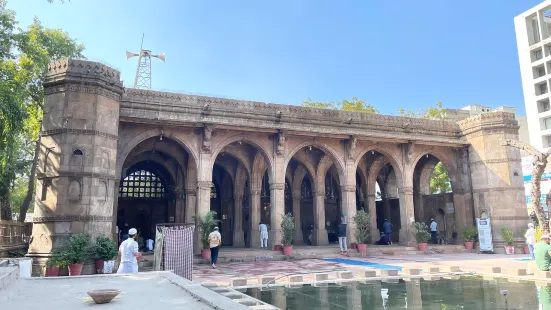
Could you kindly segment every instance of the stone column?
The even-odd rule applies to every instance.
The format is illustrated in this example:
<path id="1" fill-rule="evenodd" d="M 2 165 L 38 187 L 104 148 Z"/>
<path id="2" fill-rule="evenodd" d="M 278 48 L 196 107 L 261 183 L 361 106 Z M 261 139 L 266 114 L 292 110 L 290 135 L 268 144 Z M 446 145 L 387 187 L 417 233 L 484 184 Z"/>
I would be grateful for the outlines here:
<path id="1" fill-rule="evenodd" d="M 120 186 L 120 179 L 115 179 L 114 193 L 113 210 L 112 215 L 113 213 L 112 235 L 112 239 L 116 242 L 118 242 L 118 234 L 116 224 L 117 226 L 118 210 L 118 201 Z"/>
<path id="2" fill-rule="evenodd" d="M 273 247 L 277 244 L 281 244 L 282 236 L 281 226 L 282 218 L 285 212 L 285 202 L 284 193 L 285 183 L 270 183 L 271 212 L 271 230 L 269 234 L 269 246 Z"/>
<path id="3" fill-rule="evenodd" d="M 411 227 L 412 219 L 414 219 L 413 189 L 410 187 L 400 187 L 399 190 L 400 216 L 401 222 L 401 228 L 399 234 L 399 242 L 401 245 L 414 246 L 416 242 L 412 234 Z"/>
<path id="4" fill-rule="evenodd" d="M 327 231 L 325 227 L 325 185 L 322 181 L 320 185 L 319 181 L 316 185 L 316 191 L 314 194 L 314 209 L 314 229 L 312 233 L 312 241 L 313 245 L 321 246 L 329 244 Z"/>
<path id="5" fill-rule="evenodd" d="M 236 247 L 244 247 L 244 232 L 242 228 L 242 222 L 243 214 L 242 216 L 243 205 L 243 201 L 242 194 L 236 193 L 234 197 L 234 223 L 233 246 Z"/>
<path id="6" fill-rule="evenodd" d="M 250 248 L 261 248 L 260 239 L 260 234 L 259 229 L 261 206 L 261 188 L 250 188 L 250 228 L 249 226 L 250 234 L 249 232 L 250 239 Z"/>
<path id="7" fill-rule="evenodd" d="M 371 241 L 372 245 L 374 243 L 380 239 L 380 231 L 378 230 L 377 223 L 376 200 L 375 194 L 370 194 L 367 196 L 368 208 L 370 217 L 371 231 L 370 233 L 371 237 Z"/>
<path id="8" fill-rule="evenodd" d="M 355 235 L 356 225 L 354 221 L 354 216 L 355 218 L 357 209 L 356 207 L 356 194 L 355 196 L 356 189 L 355 182 L 354 185 L 345 185 L 341 186 L 341 193 L 342 197 L 341 206 L 342 212 L 346 213 L 347 219 L 348 217 L 347 232 L 348 244 L 355 243 L 357 242 Z"/>
<path id="9" fill-rule="evenodd" d="M 303 236 L 303 234 L 301 226 L 301 192 L 299 191 L 293 191 L 292 195 L 293 207 L 293 214 L 295 222 L 295 228 L 294 243 L 295 245 L 299 245 L 304 243 Z"/>
<path id="10" fill-rule="evenodd" d="M 407 301 L 407 309 L 414 310 L 423 310 L 422 299 L 421 288 L 420 284 L 421 285 L 419 280 L 411 280 L 405 283 L 406 287 Z"/>
<path id="11" fill-rule="evenodd" d="M 207 215 L 210 210 L 210 199 L 212 183 L 209 179 L 209 181 L 198 181 L 197 190 L 197 205 L 196 216 L 201 218 Z M 195 250 L 196 254 L 200 254 L 200 250 L 202 249 L 201 237 L 202 231 L 197 222 L 196 223 L 196 246 Z"/>
<path id="12" fill-rule="evenodd" d="M 194 217 L 196 213 L 197 196 L 197 192 L 196 188 L 189 188 L 191 189 L 186 189 L 185 194 L 186 199 L 185 200 L 185 216 L 184 220 L 185 224 L 194 223 Z"/>
<path id="13" fill-rule="evenodd" d="M 284 287 L 277 287 L 276 289 L 272 291 L 272 297 L 273 305 L 280 309 L 287 309 L 287 300 Z"/>
<path id="14" fill-rule="evenodd" d="M 44 260 L 39 258 L 49 254 L 53 249 L 61 247 L 72 233 L 87 233 L 94 239 L 99 235 L 110 235 L 114 232 L 113 225 L 116 221 L 114 207 L 118 198 L 116 185 L 121 175 L 116 175 L 116 162 L 118 146 L 120 104 L 123 88 L 119 72 L 103 64 L 82 60 L 63 59 L 49 65 L 44 80 L 44 117 L 42 125 L 39 161 L 37 167 L 37 178 L 32 237 L 28 252 L 29 256 L 35 258 L 34 274 L 38 273 Z M 86 264 L 84 274 L 92 272 L 94 268 Z"/>

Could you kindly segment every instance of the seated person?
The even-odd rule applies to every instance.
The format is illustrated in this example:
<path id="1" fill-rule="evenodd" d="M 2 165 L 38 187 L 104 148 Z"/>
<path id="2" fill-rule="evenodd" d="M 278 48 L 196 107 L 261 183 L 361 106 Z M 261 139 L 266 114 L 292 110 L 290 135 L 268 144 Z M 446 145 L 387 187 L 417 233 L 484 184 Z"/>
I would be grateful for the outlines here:
<path id="1" fill-rule="evenodd" d="M 551 266 L 551 258 L 550 253 L 551 249 L 550 240 L 550 235 L 545 234 L 540 237 L 540 242 L 537 243 L 535 247 L 535 251 L 534 255 L 537 268 L 542 271 L 549 271 Z"/>
<path id="2" fill-rule="evenodd" d="M 376 245 L 389 245 L 391 244 L 389 236 L 384 233 L 381 233 L 381 235 L 380 240 L 376 242 Z"/>

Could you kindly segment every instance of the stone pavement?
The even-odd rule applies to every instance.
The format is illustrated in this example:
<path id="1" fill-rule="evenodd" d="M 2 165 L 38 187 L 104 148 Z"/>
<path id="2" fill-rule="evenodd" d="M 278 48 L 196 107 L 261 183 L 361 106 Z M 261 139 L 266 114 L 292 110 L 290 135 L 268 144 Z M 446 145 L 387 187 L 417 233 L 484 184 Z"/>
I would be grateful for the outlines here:
<path id="1" fill-rule="evenodd" d="M 360 266 L 354 264 L 370 263 L 407 268 L 419 268 L 427 271 L 429 267 L 439 267 L 443 270 L 449 270 L 449 266 L 458 266 L 462 272 L 486 273 L 493 266 L 500 266 L 504 273 L 509 269 L 526 269 L 529 276 L 535 272 L 535 263 L 531 261 L 526 261 L 527 255 L 511 255 L 462 253 L 464 254 L 442 254 L 381 256 L 359 257 L 353 257 L 335 256 L 335 258 L 351 260 L 334 262 L 318 259 L 287 261 L 232 262 L 219 264 L 217 269 L 213 269 L 208 265 L 194 265 L 194 281 L 200 283 L 213 283 L 219 285 L 229 285 L 231 280 L 237 278 L 246 278 L 249 285 L 258 283 L 259 276 L 267 276 L 276 278 L 276 283 L 284 283 L 289 280 L 286 276 L 296 274 L 327 273 L 335 273 L 343 271 L 349 271 L 356 275 L 366 270 L 375 270 L 379 275 L 381 266 Z M 307 280 L 314 277 L 308 275 L 303 278 Z"/>

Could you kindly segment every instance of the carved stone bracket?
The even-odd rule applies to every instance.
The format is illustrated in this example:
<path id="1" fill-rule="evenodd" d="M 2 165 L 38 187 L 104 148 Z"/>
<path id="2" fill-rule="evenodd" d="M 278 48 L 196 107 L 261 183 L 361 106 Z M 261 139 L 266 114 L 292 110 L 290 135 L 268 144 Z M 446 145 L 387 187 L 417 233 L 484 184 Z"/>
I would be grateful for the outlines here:
<path id="1" fill-rule="evenodd" d="M 412 163 L 413 158 L 414 150 L 415 145 L 411 141 L 406 144 L 403 144 L 403 149 L 405 162 L 408 163 Z"/>
<path id="2" fill-rule="evenodd" d="M 351 136 L 351 137 L 347 142 L 347 154 L 349 159 L 354 159 L 354 153 L 356 149 L 358 140 L 356 136 Z"/>
<path id="3" fill-rule="evenodd" d="M 280 130 L 277 136 L 276 155 L 281 156 L 284 154 L 285 150 L 285 143 L 286 139 L 285 132 Z"/>
<path id="4" fill-rule="evenodd" d="M 202 148 L 203 152 L 207 153 L 211 153 L 211 141 L 213 130 L 213 126 L 211 125 L 205 124 L 205 125 L 203 128 L 203 139 Z"/>

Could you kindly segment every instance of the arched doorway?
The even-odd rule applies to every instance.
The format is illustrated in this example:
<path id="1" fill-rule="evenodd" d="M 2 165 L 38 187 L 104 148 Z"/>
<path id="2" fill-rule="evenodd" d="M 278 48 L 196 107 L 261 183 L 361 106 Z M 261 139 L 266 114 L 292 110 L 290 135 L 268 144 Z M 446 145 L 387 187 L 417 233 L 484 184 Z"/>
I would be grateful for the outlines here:
<path id="1" fill-rule="evenodd" d="M 433 217 L 437 223 L 438 237 L 438 243 L 451 244 L 455 244 L 458 238 L 455 217 L 456 218 L 452 184 L 448 171 L 442 162 L 435 156 L 431 154 L 426 154 L 420 158 L 415 167 L 413 178 L 414 212 L 416 221 L 424 222 L 429 226 Z"/>

